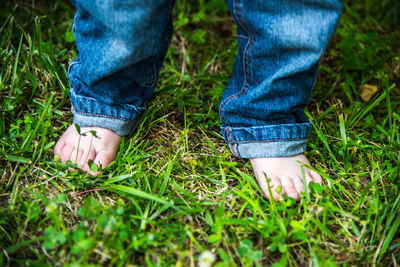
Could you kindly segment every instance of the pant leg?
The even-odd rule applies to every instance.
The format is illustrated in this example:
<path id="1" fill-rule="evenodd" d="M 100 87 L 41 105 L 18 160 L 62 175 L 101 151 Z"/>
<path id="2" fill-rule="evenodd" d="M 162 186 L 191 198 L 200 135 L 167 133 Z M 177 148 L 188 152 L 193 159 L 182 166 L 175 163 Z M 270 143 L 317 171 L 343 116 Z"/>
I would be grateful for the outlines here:
<path id="1" fill-rule="evenodd" d="M 324 51 L 335 30 L 342 8 L 342 0 L 226 0 L 237 25 L 238 31 L 238 54 L 230 81 L 222 97 L 220 104 L 221 130 L 234 155 L 245 158 L 292 156 L 305 152 L 311 125 L 303 110 L 310 100 L 312 89 L 317 77 L 319 62 Z"/>
<path id="2" fill-rule="evenodd" d="M 144 102 L 153 92 L 161 65 L 169 44 L 172 32 L 171 13 L 173 0 L 75 0 L 74 3 L 77 9 L 73 26 L 79 57 L 70 65 L 69 74 L 72 87 L 70 93 L 75 122 L 82 127 L 98 126 L 110 129 L 119 135 L 128 135 L 137 120 L 144 111 Z"/>

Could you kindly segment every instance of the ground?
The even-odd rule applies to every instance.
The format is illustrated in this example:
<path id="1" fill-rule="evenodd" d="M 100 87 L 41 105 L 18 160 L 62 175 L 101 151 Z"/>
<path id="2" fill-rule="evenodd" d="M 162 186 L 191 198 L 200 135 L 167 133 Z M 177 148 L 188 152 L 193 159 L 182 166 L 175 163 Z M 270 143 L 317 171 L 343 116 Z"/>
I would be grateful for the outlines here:
<path id="1" fill-rule="evenodd" d="M 67 1 L 19 1 L 1 2 L 0 55 L 0 223 L 0 265 L 74 266 L 91 264 L 104 265 L 194 266 L 215 258 L 215 266 L 313 265 L 317 266 L 354 265 L 396 266 L 400 259 L 400 239 L 399 152 L 400 96 L 399 91 L 400 49 L 399 38 L 400 2 L 371 0 L 348 1 L 336 33 L 323 59 L 312 102 L 306 112 L 314 125 L 307 154 L 316 170 L 328 181 L 322 186 L 315 184 L 305 192 L 299 202 L 287 198 L 280 202 L 271 201 L 264 197 L 254 178 L 248 161 L 235 159 L 230 153 L 219 132 L 218 103 L 233 65 L 236 42 L 234 26 L 223 1 L 178 0 L 174 12 L 175 33 L 160 76 L 160 82 L 143 118 L 129 138 L 123 138 L 116 160 L 96 178 L 79 171 L 72 172 L 53 157 L 54 144 L 67 128 L 72 117 L 68 95 L 69 84 L 67 74 L 68 65 L 77 55 L 72 32 L 73 8 Z"/>

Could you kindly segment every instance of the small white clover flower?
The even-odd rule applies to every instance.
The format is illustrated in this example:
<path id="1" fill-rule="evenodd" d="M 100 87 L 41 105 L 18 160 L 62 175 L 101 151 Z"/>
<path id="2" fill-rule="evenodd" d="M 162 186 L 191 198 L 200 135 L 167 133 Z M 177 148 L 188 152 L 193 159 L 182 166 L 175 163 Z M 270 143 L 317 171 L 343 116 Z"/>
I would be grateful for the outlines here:
<path id="1" fill-rule="evenodd" d="M 214 262 L 216 258 L 214 254 L 210 251 L 206 250 L 200 255 L 198 259 L 198 263 L 199 267 L 211 267 Z"/>
<path id="2" fill-rule="evenodd" d="M 154 239 L 154 236 L 151 232 L 148 236 L 148 240 L 151 241 L 155 240 Z"/>
<path id="3" fill-rule="evenodd" d="M 50 213 L 56 210 L 57 208 L 57 204 L 53 203 L 50 203 L 46 208 L 46 210 L 45 208 L 46 213 Z"/>

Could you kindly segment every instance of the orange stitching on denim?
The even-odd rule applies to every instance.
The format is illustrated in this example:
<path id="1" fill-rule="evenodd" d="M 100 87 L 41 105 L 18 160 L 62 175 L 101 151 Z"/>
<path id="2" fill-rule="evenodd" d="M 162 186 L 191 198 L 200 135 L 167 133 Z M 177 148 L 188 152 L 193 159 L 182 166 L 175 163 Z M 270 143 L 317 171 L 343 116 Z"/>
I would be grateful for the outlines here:
<path id="1" fill-rule="evenodd" d="M 225 127 L 226 135 L 228 140 L 231 139 L 231 135 L 232 136 L 230 131 L 229 128 Z"/>
<path id="2" fill-rule="evenodd" d="M 235 98 L 241 97 L 245 95 L 250 87 L 251 85 L 250 61 L 250 53 L 254 45 L 255 41 L 255 35 L 248 29 L 247 25 L 244 20 L 241 13 L 241 8 L 240 1 L 242 0 L 238 0 L 237 3 L 237 8 L 238 12 L 237 16 L 239 24 L 242 26 L 249 35 L 248 42 L 244 50 L 244 56 L 243 63 L 246 64 L 247 70 L 244 66 L 245 78 L 245 80 L 241 90 L 240 91 L 240 92 L 230 97 L 221 104 L 221 119 L 224 120 L 224 108 L 228 102 Z M 235 11 L 235 4 L 233 7 L 233 11 Z M 244 89 L 246 82 L 248 86 Z M 246 81 L 248 77 L 249 81 Z M 248 47 L 249 45 L 250 43 L 250 47 Z"/>
<path id="3" fill-rule="evenodd" d="M 109 115 L 102 114 L 92 113 L 84 112 L 80 111 L 76 111 L 75 109 L 72 110 L 76 113 L 80 113 L 85 115 L 89 115 L 101 117 L 115 118 L 127 121 L 131 121 L 131 120 L 121 117 Z"/>
<path id="4" fill-rule="evenodd" d="M 237 140 L 228 140 L 229 143 L 265 143 L 269 142 L 286 141 L 297 141 L 306 140 L 309 138 L 290 138 L 286 139 L 278 139 L 260 140 L 241 140 L 243 141 Z"/>

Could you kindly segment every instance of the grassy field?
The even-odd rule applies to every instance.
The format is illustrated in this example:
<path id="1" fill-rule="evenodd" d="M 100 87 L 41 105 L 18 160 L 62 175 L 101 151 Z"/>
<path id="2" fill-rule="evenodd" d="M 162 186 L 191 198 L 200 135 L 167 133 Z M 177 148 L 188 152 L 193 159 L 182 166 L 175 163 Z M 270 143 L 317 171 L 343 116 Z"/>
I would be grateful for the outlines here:
<path id="1" fill-rule="evenodd" d="M 161 73 L 157 91 L 148 104 L 148 111 L 130 137 L 123 139 L 116 161 L 99 176 L 94 178 L 80 171 L 70 172 L 53 158 L 54 143 L 72 120 L 68 91 L 70 86 L 66 72 L 68 65 L 77 55 L 72 28 L 74 9 L 67 1 L 20 1 L 1 1 L 0 22 L 0 266 L 202 266 L 215 258 L 214 266 L 375 266 L 397 266 L 400 261 L 400 173 L 400 78 L 400 1 L 364 0 L 347 1 L 341 21 L 333 40 L 321 63 L 320 73 L 307 114 L 313 122 L 314 128 L 309 142 L 308 155 L 313 165 L 326 179 L 324 186 L 312 186 L 298 203 L 287 197 L 283 202 L 274 202 L 264 198 L 254 179 L 249 162 L 233 158 L 219 133 L 218 103 L 232 68 L 237 45 L 234 24 L 222 0 L 177 0 L 174 16 L 175 33 Z M 378 91 L 365 101 L 360 94 L 369 86 Z"/>

